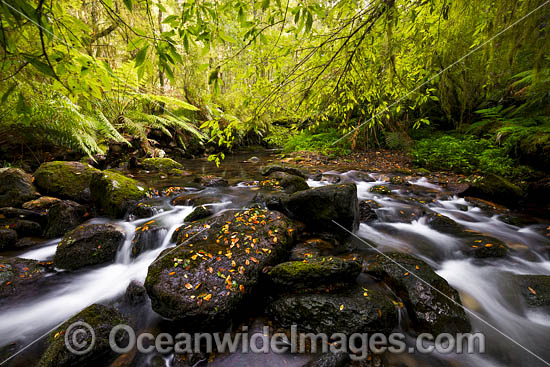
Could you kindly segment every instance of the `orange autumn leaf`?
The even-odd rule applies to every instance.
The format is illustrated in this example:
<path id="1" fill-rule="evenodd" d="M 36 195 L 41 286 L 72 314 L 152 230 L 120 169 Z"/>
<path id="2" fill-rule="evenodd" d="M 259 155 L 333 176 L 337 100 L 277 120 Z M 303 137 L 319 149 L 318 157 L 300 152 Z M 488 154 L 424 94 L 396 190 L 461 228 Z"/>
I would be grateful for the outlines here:
<path id="1" fill-rule="evenodd" d="M 190 283 L 186 283 L 185 286 L 185 288 L 189 290 L 193 288 L 193 287 Z"/>
<path id="2" fill-rule="evenodd" d="M 529 287 L 528 286 L 528 290 L 534 295 L 538 294 L 536 292 L 533 288 Z"/>
<path id="3" fill-rule="evenodd" d="M 170 272 L 169 275 L 172 276 L 176 273 L 173 271 L 174 272 Z"/>

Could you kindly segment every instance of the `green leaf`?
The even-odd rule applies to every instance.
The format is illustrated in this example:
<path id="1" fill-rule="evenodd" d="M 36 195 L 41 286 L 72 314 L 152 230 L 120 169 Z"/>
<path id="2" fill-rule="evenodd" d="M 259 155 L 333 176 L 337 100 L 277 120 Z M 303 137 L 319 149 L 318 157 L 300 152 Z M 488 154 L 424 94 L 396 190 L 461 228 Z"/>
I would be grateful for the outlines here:
<path id="1" fill-rule="evenodd" d="M 148 51 L 149 45 L 147 45 L 138 51 L 138 52 L 135 58 L 135 66 L 136 68 L 142 65 L 144 61 Z"/>
<path id="2" fill-rule="evenodd" d="M 264 10 L 268 9 L 270 4 L 270 0 L 263 0 L 261 6 L 262 9 Z"/>
<path id="3" fill-rule="evenodd" d="M 131 12 L 133 11 L 133 7 L 132 0 L 123 0 L 124 3 L 128 10 Z"/>
<path id="4" fill-rule="evenodd" d="M 228 35 L 221 31 L 219 31 L 219 37 L 224 41 L 230 43 L 236 44 L 237 42 L 234 38 Z"/>
<path id="5" fill-rule="evenodd" d="M 307 11 L 307 18 L 305 27 L 305 33 L 309 33 L 310 29 L 311 30 L 313 22 L 313 18 L 311 12 L 309 11 Z"/>
<path id="6" fill-rule="evenodd" d="M 28 61 L 41 73 L 51 77 L 55 77 L 55 75 L 53 71 L 50 67 L 49 65 L 34 58 L 27 58 L 27 62 Z"/>
<path id="7" fill-rule="evenodd" d="M 11 94 L 12 94 L 16 87 L 16 84 L 12 84 L 4 94 L 1 99 L 1 103 L 5 103 Z"/>

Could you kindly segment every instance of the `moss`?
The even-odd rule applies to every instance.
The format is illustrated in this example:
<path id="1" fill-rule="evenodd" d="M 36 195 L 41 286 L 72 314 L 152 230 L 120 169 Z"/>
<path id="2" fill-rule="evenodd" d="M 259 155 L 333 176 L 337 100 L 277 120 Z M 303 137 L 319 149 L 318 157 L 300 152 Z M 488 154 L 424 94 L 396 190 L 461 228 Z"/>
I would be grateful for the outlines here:
<path id="1" fill-rule="evenodd" d="M 77 201 L 82 201 L 86 202 L 90 200 L 90 185 L 94 176 L 101 171 L 89 165 L 77 162 L 54 161 L 42 164 L 34 174 L 35 182 L 42 194 L 51 195 L 71 199 Z"/>
<path id="2" fill-rule="evenodd" d="M 173 169 L 182 169 L 183 165 L 169 158 L 145 158 L 142 162 L 144 169 L 150 171 L 154 171 L 167 172 Z"/>
<path id="3" fill-rule="evenodd" d="M 376 185 L 378 186 L 374 186 L 368 191 L 375 193 L 383 195 L 386 195 L 391 193 L 391 188 L 390 190 L 387 186 L 381 185 Z"/>
<path id="4" fill-rule="evenodd" d="M 113 217 L 122 217 L 133 203 L 142 199 L 146 196 L 147 190 L 143 184 L 133 179 L 126 177 L 118 172 L 106 170 L 101 173 L 96 175 L 93 180 L 91 186 L 92 196 L 100 208 L 107 215 Z"/>

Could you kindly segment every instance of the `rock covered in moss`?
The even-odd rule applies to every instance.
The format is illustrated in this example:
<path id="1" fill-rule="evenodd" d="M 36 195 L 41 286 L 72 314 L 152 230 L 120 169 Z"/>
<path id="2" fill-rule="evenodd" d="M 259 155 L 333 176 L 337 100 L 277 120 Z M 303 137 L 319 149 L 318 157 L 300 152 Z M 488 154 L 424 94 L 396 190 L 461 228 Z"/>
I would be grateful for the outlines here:
<path id="1" fill-rule="evenodd" d="M 185 217 L 184 221 L 186 222 L 190 222 L 195 221 L 206 218 L 214 214 L 212 210 L 202 205 L 197 207 L 189 214 L 189 215 Z"/>
<path id="2" fill-rule="evenodd" d="M 550 276 L 546 275 L 516 275 L 516 279 L 522 296 L 529 307 L 550 307 Z"/>
<path id="3" fill-rule="evenodd" d="M 199 194 L 195 193 L 193 194 L 185 194 L 175 197 L 171 202 L 172 205 L 193 206 L 200 206 L 205 204 L 209 204 L 218 203 L 222 202 L 222 197 L 218 195 L 212 194 Z"/>
<path id="4" fill-rule="evenodd" d="M 158 172 L 168 172 L 173 169 L 182 169 L 183 165 L 177 162 L 170 158 L 145 158 L 142 162 L 142 168 L 149 171 Z"/>
<path id="5" fill-rule="evenodd" d="M 277 207 L 281 206 L 285 214 L 291 218 L 302 222 L 306 224 L 308 230 L 321 233 L 328 232 L 345 237 L 350 236 L 339 225 L 350 231 L 355 231 L 359 225 L 359 209 L 356 184 L 329 185 L 297 192 L 291 195 L 281 197 Z"/>
<path id="6" fill-rule="evenodd" d="M 509 250 L 508 246 L 498 239 L 481 234 L 470 233 L 467 236 L 462 253 L 475 258 L 497 258 L 506 256 L 508 254 Z"/>
<path id="7" fill-rule="evenodd" d="M 398 320 L 398 315 L 396 307 L 390 298 L 382 293 L 356 286 L 333 293 L 309 294 L 286 294 L 268 305 L 267 312 L 286 329 L 295 323 L 301 329 L 309 332 L 330 334 L 337 333 L 343 333 L 349 336 L 354 333 L 390 333 L 393 328 L 397 326 Z"/>
<path id="8" fill-rule="evenodd" d="M 374 193 L 382 195 L 386 195 L 391 194 L 391 189 L 385 185 L 378 185 L 371 187 L 369 191 L 372 193 Z"/>
<path id="9" fill-rule="evenodd" d="M 109 344 L 109 336 L 112 328 L 120 324 L 127 324 L 128 320 L 119 312 L 115 308 L 98 304 L 93 304 L 68 320 L 58 328 L 51 332 L 48 336 L 46 342 L 47 347 L 38 364 L 39 367 L 55 367 L 88 366 L 108 365 L 116 356 Z M 95 335 L 95 341 L 92 348 L 86 354 L 75 354 L 70 352 L 65 343 L 65 339 L 71 341 L 75 339 L 80 343 L 87 347 L 86 342 L 91 342 L 91 334 L 81 333 L 87 329 L 76 327 L 70 328 L 71 325 L 78 322 L 83 322 L 87 324 L 92 328 Z M 115 336 L 115 342 L 120 346 L 125 346 L 127 343 L 127 333 L 121 332 Z M 73 348 L 78 351 L 80 349 L 75 345 Z"/>
<path id="10" fill-rule="evenodd" d="M 90 265 L 98 264 L 111 261 L 115 259 L 118 248 L 123 242 L 125 237 L 125 233 L 123 229 L 117 226 L 110 224 L 86 224 L 78 227 L 64 236 L 62 240 L 58 245 L 54 259 L 54 265 L 58 268 L 70 270 L 75 270 Z"/>
<path id="11" fill-rule="evenodd" d="M 52 205 L 48 212 L 47 217 L 48 219 L 45 231 L 45 236 L 49 238 L 54 238 L 59 237 L 78 226 L 85 221 L 86 208 L 83 206 L 71 200 L 64 200 Z"/>
<path id="12" fill-rule="evenodd" d="M 33 260 L 5 257 L 0 256 L 0 307 L 9 304 L 15 304 L 18 297 L 27 297 L 36 294 L 40 292 L 40 285 L 46 274 L 51 270 L 47 263 Z"/>
<path id="13" fill-rule="evenodd" d="M 446 280 L 435 273 L 427 263 L 410 255 L 399 253 L 390 253 L 385 256 L 377 255 L 375 259 L 368 264 L 368 273 L 381 279 L 392 288 L 396 295 L 402 299 L 407 309 L 414 328 L 418 332 L 427 332 L 438 334 L 445 332 L 450 333 L 469 332 L 471 328 L 469 321 L 462 306 L 458 292 L 448 284 Z M 440 291 L 448 297 L 445 297 L 435 289 Z"/>
<path id="14" fill-rule="evenodd" d="M 524 193 L 521 188 L 507 180 L 499 176 L 491 174 L 480 178 L 471 183 L 469 188 L 462 193 L 463 196 L 471 196 L 497 202 L 513 207 L 517 207 L 524 198 Z"/>
<path id="15" fill-rule="evenodd" d="M 288 194 L 292 194 L 296 192 L 305 190 L 309 189 L 309 187 L 305 180 L 300 176 L 294 175 L 284 172 L 275 172 L 270 174 L 269 178 L 275 180 L 277 185 L 281 186 L 283 188 L 284 192 Z"/>
<path id="16" fill-rule="evenodd" d="M 181 322 L 186 328 L 206 330 L 225 326 L 244 304 L 258 285 L 262 269 L 267 266 L 273 266 L 285 258 L 294 240 L 294 230 L 292 222 L 281 213 L 259 209 L 250 209 L 239 211 L 227 211 L 216 217 L 179 227 L 177 239 L 179 246 L 175 249 L 166 249 L 149 268 L 145 285 L 154 310 L 163 316 Z"/>
<path id="17" fill-rule="evenodd" d="M 34 173 L 35 183 L 42 194 L 73 200 L 79 202 L 89 202 L 91 198 L 90 184 L 94 175 L 101 171 L 89 165 L 78 162 L 54 161 L 42 164 Z"/>
<path id="18" fill-rule="evenodd" d="M 269 166 L 262 167 L 260 170 L 261 174 L 265 176 L 268 176 L 275 172 L 282 172 L 301 177 L 306 180 L 307 176 L 302 170 L 294 167 L 283 166 L 277 165 L 267 165 Z"/>
<path id="19" fill-rule="evenodd" d="M 147 192 L 146 186 L 133 179 L 127 177 L 117 172 L 107 170 L 93 176 L 91 187 L 92 196 L 97 205 L 105 215 L 115 218 L 123 217 L 131 206 L 146 196 Z"/>
<path id="20" fill-rule="evenodd" d="M 269 272 L 269 276 L 272 282 L 280 289 L 316 289 L 322 287 L 353 283 L 361 271 L 362 267 L 360 263 L 356 261 L 347 261 L 343 259 L 334 257 L 328 257 L 320 258 L 310 258 L 298 261 L 285 262 L 276 266 Z"/>
<path id="21" fill-rule="evenodd" d="M 35 199 L 39 196 L 35 187 L 33 184 L 32 176 L 17 168 L 0 169 L 0 207 L 18 207 L 27 201 Z"/>

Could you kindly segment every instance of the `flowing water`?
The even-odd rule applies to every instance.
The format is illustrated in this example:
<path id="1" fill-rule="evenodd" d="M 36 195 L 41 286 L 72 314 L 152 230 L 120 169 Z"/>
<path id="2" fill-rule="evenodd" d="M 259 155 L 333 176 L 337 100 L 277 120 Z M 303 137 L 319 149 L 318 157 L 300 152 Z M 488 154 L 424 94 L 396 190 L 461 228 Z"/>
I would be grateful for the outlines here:
<path id="1" fill-rule="evenodd" d="M 550 244 L 548 238 L 540 232 L 549 224 L 534 218 L 523 217 L 520 225 L 507 224 L 502 215 L 482 209 L 464 200 L 451 195 L 443 188 L 423 178 L 413 179 L 400 186 L 391 185 L 392 193 L 388 195 L 378 195 L 369 191 L 374 185 L 389 185 L 387 178 L 379 174 L 362 175 L 355 171 L 340 173 L 331 171 L 318 180 L 308 179 L 309 187 L 318 187 L 336 181 L 353 182 L 357 183 L 359 199 L 376 203 L 378 220 L 360 226 L 357 235 L 382 252 L 397 251 L 413 254 L 427 262 L 460 293 L 464 305 L 475 314 L 470 317 L 474 331 L 485 332 L 487 353 L 482 355 L 455 354 L 449 355 L 387 355 L 387 366 L 546 366 L 522 347 L 550 362 L 550 313 L 532 311 L 523 306 L 518 291 L 509 280 L 512 274 L 539 274 L 550 275 Z M 132 279 L 144 281 L 148 267 L 163 250 L 173 245 L 170 240 L 174 230 L 193 209 L 189 206 L 171 206 L 167 198 L 163 211 L 151 218 L 116 222 L 123 227 L 127 235 L 124 245 L 120 248 L 114 263 L 70 272 L 56 272 L 49 277 L 40 293 L 31 295 L 0 310 L 0 345 L 16 342 L 20 345 L 26 345 L 94 302 L 122 304 L 121 297 Z M 223 203 L 214 205 L 216 211 L 241 207 L 248 204 L 259 188 L 252 184 L 243 182 L 258 179 L 257 166 L 242 162 L 243 155 L 223 163 L 221 170 L 217 171 L 208 163 L 192 161 L 183 164 L 194 173 L 223 175 L 232 181 L 231 187 L 206 189 L 204 193 L 223 195 Z M 483 233 L 504 241 L 514 250 L 505 258 L 473 259 L 465 257 L 459 250 L 463 240 L 460 236 L 439 232 L 429 226 L 423 213 L 439 213 L 449 217 L 469 230 Z M 214 359 L 213 366 L 301 366 L 308 360 L 306 356 L 269 354 L 265 355 L 238 354 L 224 356 Z M 131 244 L 136 228 L 152 219 L 168 229 L 163 238 L 155 242 L 155 248 L 135 258 L 131 258 Z M 47 242 L 18 255 L 25 259 L 48 260 L 53 258 L 59 239 Z M 139 311 L 142 327 L 149 330 L 162 328 L 162 320 L 147 304 Z M 12 365 L 29 365 L 35 356 L 25 351 Z M 148 179 L 162 185 L 182 185 L 177 179 L 168 178 L 164 181 L 155 176 Z M 372 250 L 368 244 L 356 243 L 353 252 L 371 254 Z M 147 366 L 150 357 L 137 358 L 134 365 Z M 95 219 L 91 222 L 107 222 L 107 219 Z M 268 154 L 260 164 L 270 158 Z"/>

